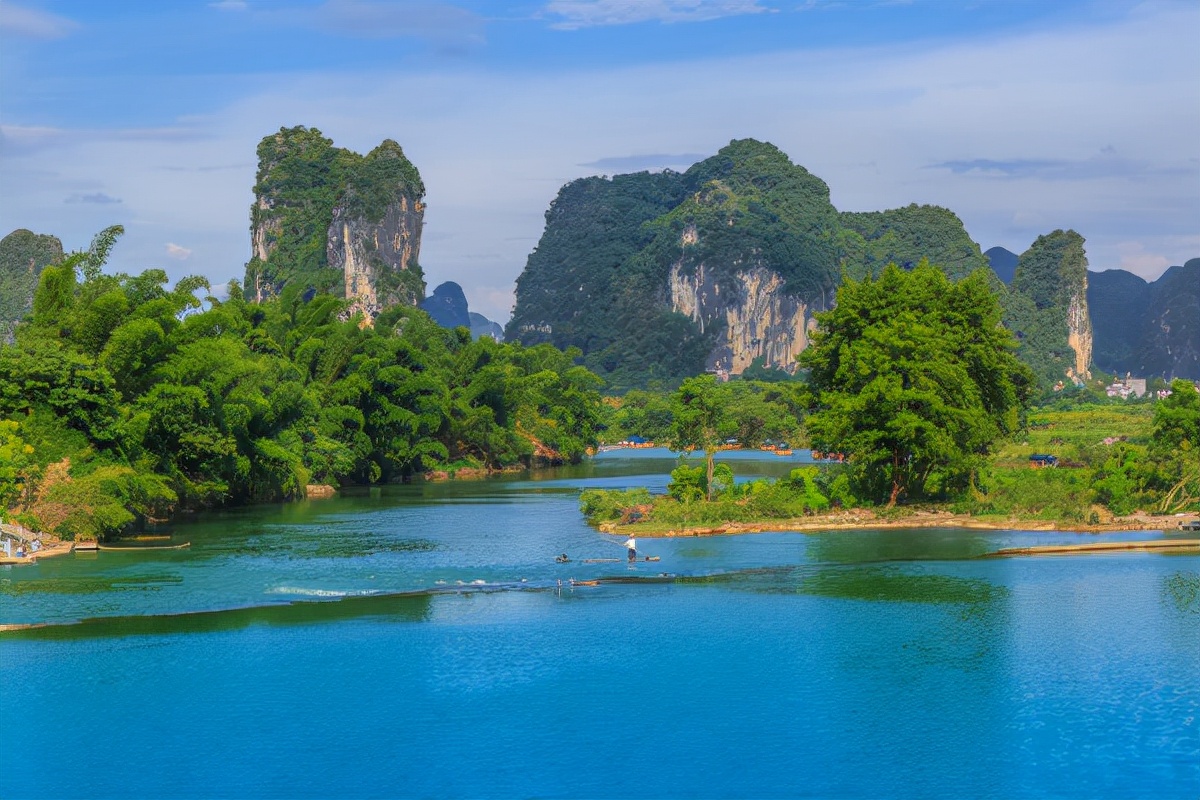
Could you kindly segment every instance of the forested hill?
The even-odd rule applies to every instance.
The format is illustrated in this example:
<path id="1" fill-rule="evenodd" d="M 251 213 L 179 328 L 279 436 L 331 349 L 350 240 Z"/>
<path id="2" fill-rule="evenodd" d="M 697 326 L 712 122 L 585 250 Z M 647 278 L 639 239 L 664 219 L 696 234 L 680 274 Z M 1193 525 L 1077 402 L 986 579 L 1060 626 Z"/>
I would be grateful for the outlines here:
<path id="1" fill-rule="evenodd" d="M 1129 372 L 1138 377 L 1151 377 L 1200 379 L 1200 257 L 1170 268 L 1152 283 L 1124 270 L 1110 270 L 1090 274 L 1087 294 L 1095 329 L 1095 363 L 1101 369 L 1122 376 Z"/>
<path id="2" fill-rule="evenodd" d="M 505 336 L 529 343 L 546 341 L 582 349 L 587 366 L 607 377 L 614 388 L 673 382 L 708 369 L 738 374 L 754 363 L 791 370 L 812 329 L 814 313 L 830 307 L 842 275 L 877 275 L 887 263 L 914 264 L 926 257 L 956 279 L 988 264 L 953 212 L 940 208 L 914 205 L 884 212 L 841 213 L 831 204 L 828 186 L 772 145 L 750 139 L 736 141 L 684 172 L 645 173 L 580 179 L 564 186 L 546 214 L 546 229 L 517 282 L 516 306 Z"/>

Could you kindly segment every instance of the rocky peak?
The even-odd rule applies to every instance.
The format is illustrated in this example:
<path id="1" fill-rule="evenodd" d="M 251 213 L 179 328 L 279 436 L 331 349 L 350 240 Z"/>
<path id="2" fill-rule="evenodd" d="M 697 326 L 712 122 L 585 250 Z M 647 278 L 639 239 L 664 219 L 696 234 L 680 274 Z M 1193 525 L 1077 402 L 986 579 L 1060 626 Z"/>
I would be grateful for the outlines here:
<path id="1" fill-rule="evenodd" d="M 369 323 L 381 309 L 397 304 L 415 305 L 424 295 L 424 282 L 418 261 L 423 213 L 424 186 L 416 169 L 394 140 L 386 140 L 365 156 L 337 147 L 317 130 L 298 126 L 264 137 L 258 148 L 259 165 L 251 216 L 252 257 L 247 266 L 244 290 L 258 301 L 280 292 L 288 285 L 341 295 L 353 300 L 349 313 L 360 312 Z"/>

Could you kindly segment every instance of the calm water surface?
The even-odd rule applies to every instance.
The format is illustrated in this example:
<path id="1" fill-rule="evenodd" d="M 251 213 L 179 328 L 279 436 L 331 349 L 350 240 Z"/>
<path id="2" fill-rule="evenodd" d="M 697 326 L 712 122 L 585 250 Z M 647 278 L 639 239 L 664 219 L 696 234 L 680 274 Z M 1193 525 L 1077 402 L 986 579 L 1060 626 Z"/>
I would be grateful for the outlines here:
<path id="1" fill-rule="evenodd" d="M 618 538 L 598 534 L 583 523 L 576 502 L 581 488 L 665 485 L 672 460 L 655 451 L 606 455 L 587 465 L 508 480 L 392 487 L 319 501 L 208 516 L 172 529 L 186 551 L 107 551 L 0 570 L 0 623 L 44 623 L 44 627 L 0 634 L 0 797 L 1200 797 L 1200 556 L 1133 554 L 980 560 L 997 547 L 1080 541 L 1082 535 L 932 529 L 641 540 L 658 562 L 583 564 L 582 558 L 623 558 Z M 800 460 L 741 456 L 732 466 L 741 475 L 782 474 Z"/>

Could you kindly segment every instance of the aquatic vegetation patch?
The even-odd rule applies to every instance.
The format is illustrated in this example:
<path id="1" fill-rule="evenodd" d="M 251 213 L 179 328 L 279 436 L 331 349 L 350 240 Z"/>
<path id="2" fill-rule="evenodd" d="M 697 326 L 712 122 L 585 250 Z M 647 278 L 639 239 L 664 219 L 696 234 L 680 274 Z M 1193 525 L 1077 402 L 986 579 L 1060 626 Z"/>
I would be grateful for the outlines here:
<path id="1" fill-rule="evenodd" d="M 1166 578 L 1163 583 L 1162 596 L 1166 603 L 1187 614 L 1200 615 L 1200 573 L 1178 572 Z"/>
<path id="2" fill-rule="evenodd" d="M 11 596 L 19 596 L 41 594 L 60 594 L 69 595 L 127 591 L 157 591 L 165 585 L 182 583 L 182 577 L 174 574 L 154 574 L 148 575 L 121 577 L 87 576 L 50 578 L 35 580 L 15 580 L 8 578 L 0 579 L 0 594 Z"/>
<path id="3" fill-rule="evenodd" d="M 835 598 L 875 601 L 947 604 L 988 604 L 1009 596 L 1009 589 L 983 580 L 940 574 L 914 573 L 892 568 L 871 567 L 850 569 L 844 568 L 818 570 L 805 576 L 795 589 L 800 593 Z"/>

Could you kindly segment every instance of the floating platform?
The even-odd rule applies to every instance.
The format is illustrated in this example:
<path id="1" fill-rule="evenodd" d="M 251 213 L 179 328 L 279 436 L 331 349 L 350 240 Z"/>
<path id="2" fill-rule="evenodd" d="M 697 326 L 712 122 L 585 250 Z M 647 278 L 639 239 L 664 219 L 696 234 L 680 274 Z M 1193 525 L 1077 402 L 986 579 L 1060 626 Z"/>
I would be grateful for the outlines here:
<path id="1" fill-rule="evenodd" d="M 1062 555 L 1103 552 L 1142 551 L 1171 552 L 1200 552 L 1200 539 L 1159 539 L 1146 541 L 1130 541 L 1102 542 L 1071 545 L 1050 545 L 1002 549 L 986 555 L 990 557 L 1003 557 L 1033 555 Z"/>

